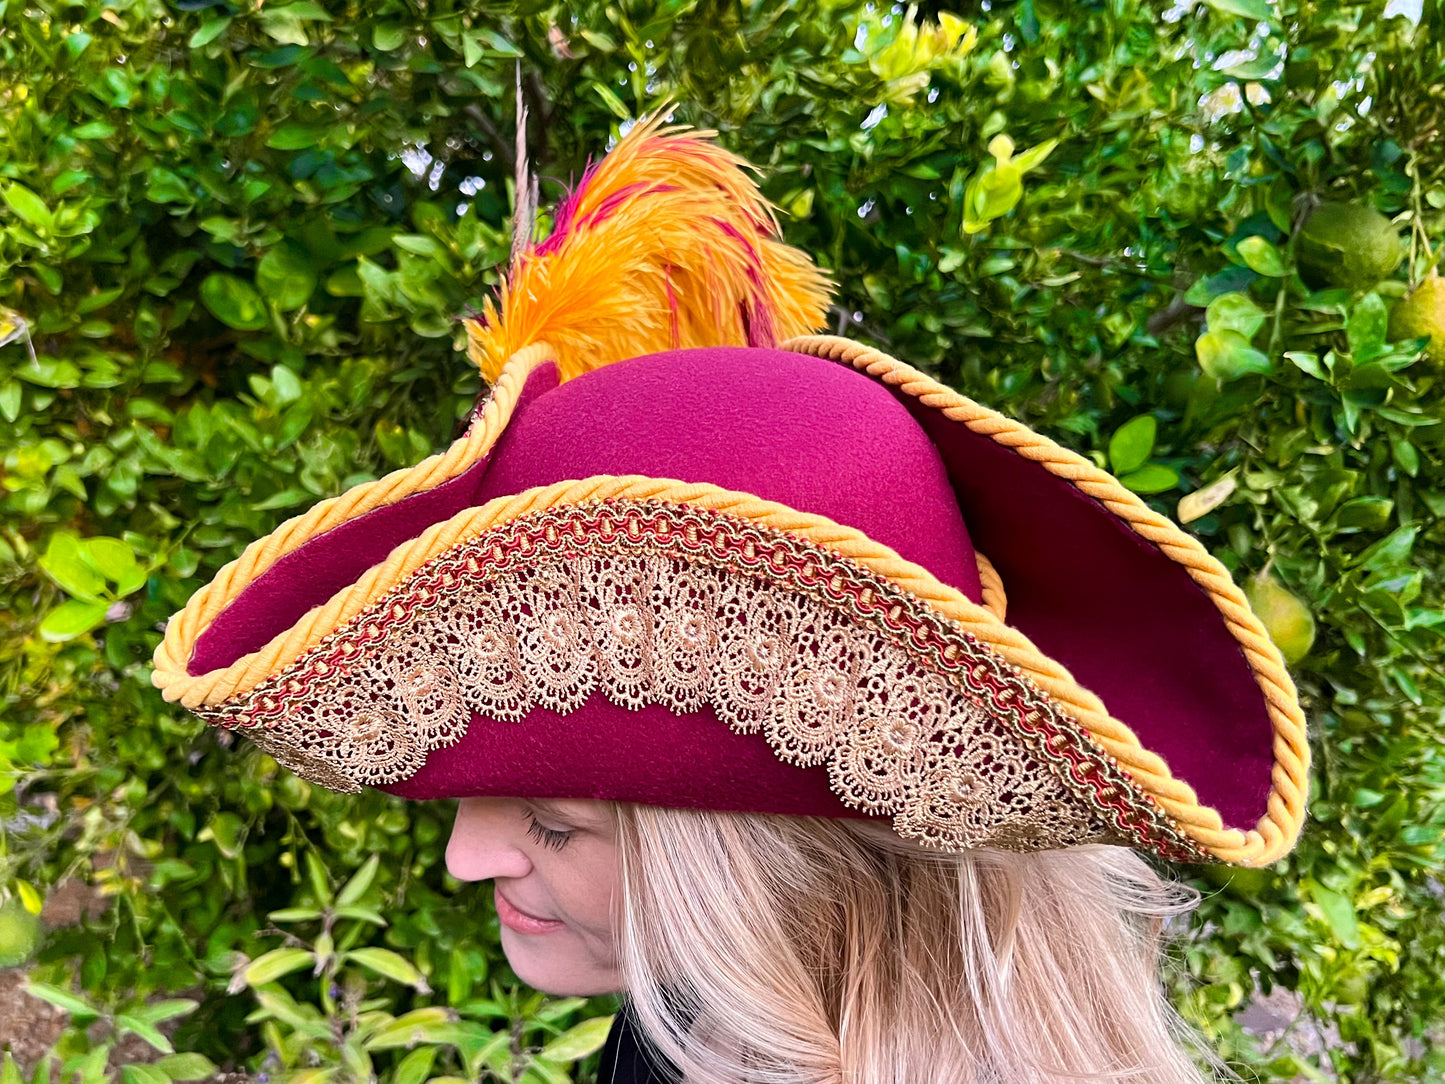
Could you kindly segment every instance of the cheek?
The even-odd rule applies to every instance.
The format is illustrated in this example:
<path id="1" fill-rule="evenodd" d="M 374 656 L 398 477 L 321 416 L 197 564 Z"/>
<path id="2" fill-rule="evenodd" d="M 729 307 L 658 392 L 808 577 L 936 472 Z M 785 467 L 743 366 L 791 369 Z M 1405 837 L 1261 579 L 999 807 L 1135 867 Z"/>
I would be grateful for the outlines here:
<path id="1" fill-rule="evenodd" d="M 578 934 L 610 940 L 614 937 L 616 928 L 615 912 L 620 909 L 620 881 L 615 863 L 615 852 L 609 848 L 605 852 L 585 855 L 585 861 L 579 861 L 565 870 L 557 870 L 552 882 L 559 911 Z"/>

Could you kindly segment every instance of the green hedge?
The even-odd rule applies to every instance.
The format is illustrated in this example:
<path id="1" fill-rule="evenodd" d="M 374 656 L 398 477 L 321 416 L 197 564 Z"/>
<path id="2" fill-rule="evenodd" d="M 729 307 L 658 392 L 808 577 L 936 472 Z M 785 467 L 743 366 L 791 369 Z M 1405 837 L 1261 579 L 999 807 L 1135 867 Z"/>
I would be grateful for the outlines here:
<path id="1" fill-rule="evenodd" d="M 442 871 L 448 808 L 320 792 L 162 702 L 147 680 L 160 623 L 249 541 L 314 502 L 446 445 L 480 389 L 456 318 L 487 294 L 509 249 L 515 70 L 529 99 L 531 155 L 551 204 L 624 122 L 664 102 L 763 167 L 790 241 L 820 258 L 840 281 L 834 329 L 880 346 L 1109 465 L 1162 511 L 1214 483 L 1189 527 L 1241 580 L 1262 571 L 1306 605 L 1319 633 L 1295 669 L 1317 744 L 1311 820 L 1297 854 L 1269 871 L 1194 870 L 1208 894 L 1171 979 L 1178 1004 L 1246 1074 L 1262 1080 L 1445 1081 L 1445 966 L 1441 640 L 1445 489 L 1440 367 L 1387 322 L 1445 237 L 1445 17 L 1437 0 L 1418 10 L 1284 0 L 981 3 L 951 15 L 826 0 L 406 3 L 0 0 L 0 626 L 0 771 L 13 787 L 0 801 L 0 939 L 26 940 L 25 914 L 67 877 L 93 885 L 109 899 L 101 916 L 47 931 L 31 965 L 35 992 L 73 1013 L 51 1064 L 66 1077 L 154 1084 L 230 1070 L 298 1080 L 584 1079 L 610 1005 L 545 999 L 518 988 L 497 948 L 495 918 Z M 1390 219 L 1403 261 L 1333 284 L 1360 246 L 1322 265 L 1299 228 L 1319 200 L 1369 205 Z M 1287 1034 L 1261 1041 L 1235 1017 L 1269 991 L 1299 1011 Z"/>

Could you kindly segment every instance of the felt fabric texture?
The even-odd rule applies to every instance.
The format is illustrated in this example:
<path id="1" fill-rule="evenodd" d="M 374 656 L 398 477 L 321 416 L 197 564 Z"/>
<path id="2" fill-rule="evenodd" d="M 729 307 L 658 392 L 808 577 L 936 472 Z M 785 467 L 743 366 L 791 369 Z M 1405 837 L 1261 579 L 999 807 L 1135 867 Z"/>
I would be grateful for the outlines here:
<path id="1" fill-rule="evenodd" d="M 980 602 L 973 538 L 998 569 L 1008 597 L 1008 621 L 1071 671 L 1233 827 L 1249 829 L 1264 812 L 1270 785 L 1273 734 L 1260 689 L 1216 607 L 1182 568 L 1073 486 L 1015 452 L 860 372 L 824 359 L 772 349 L 706 348 L 631 358 L 558 385 L 551 365 L 534 372 L 508 426 L 486 458 L 447 483 L 337 527 L 285 557 L 243 592 L 199 639 L 189 669 L 203 674 L 257 648 L 427 526 L 487 500 L 563 480 L 630 474 L 713 484 L 762 497 L 857 528 Z M 758 737 L 734 735 L 708 709 L 682 718 L 655 707 L 636 712 L 614 706 L 599 693 L 565 719 L 535 708 L 523 725 L 476 718 L 459 745 L 433 752 L 417 776 L 384 789 L 415 798 L 486 794 L 591 797 L 753 811 L 853 815 L 828 791 L 826 771 L 784 765 Z"/>
<path id="2" fill-rule="evenodd" d="M 578 709 L 565 716 L 537 706 L 520 722 L 506 722 L 475 715 L 458 745 L 433 751 L 414 777 L 377 788 L 412 800 L 478 794 L 544 798 L 566 797 L 738 811 L 866 819 L 866 815 L 843 804 L 829 788 L 826 769 L 799 767 L 779 761 L 763 738 L 735 733 L 706 705 L 697 712 L 679 715 L 656 703 L 634 710 L 614 704 L 599 690 Z"/>
<path id="3" fill-rule="evenodd" d="M 327 531 L 280 558 L 240 594 L 197 639 L 187 670 L 194 676 L 222 667 L 256 650 L 358 578 L 367 569 L 382 561 L 396 546 L 473 505 L 490 456 L 484 456 L 461 473 L 446 482 L 358 516 Z M 525 384 L 514 409 L 518 412 L 558 383 L 555 367 L 545 366 L 533 372 Z"/>
<path id="4" fill-rule="evenodd" d="M 1243 652 L 1213 602 L 1180 565 L 1066 481 L 1044 471 L 1006 447 L 907 397 L 910 411 L 941 452 L 973 539 L 998 570 L 1008 598 L 1007 620 L 1094 694 L 1182 779 L 1194 787 L 1200 801 L 1217 809 L 1227 826 L 1250 830 L 1266 810 L 1273 762 L 1273 731 L 1264 699 Z"/>
<path id="5" fill-rule="evenodd" d="M 476 503 L 559 481 L 601 475 L 638 475 L 712 484 L 820 515 L 864 532 L 979 603 L 982 592 L 971 543 L 938 451 L 889 391 L 867 376 L 833 362 L 779 350 L 718 347 L 655 354 L 610 365 L 566 382 L 518 412 L 495 446 Z"/>

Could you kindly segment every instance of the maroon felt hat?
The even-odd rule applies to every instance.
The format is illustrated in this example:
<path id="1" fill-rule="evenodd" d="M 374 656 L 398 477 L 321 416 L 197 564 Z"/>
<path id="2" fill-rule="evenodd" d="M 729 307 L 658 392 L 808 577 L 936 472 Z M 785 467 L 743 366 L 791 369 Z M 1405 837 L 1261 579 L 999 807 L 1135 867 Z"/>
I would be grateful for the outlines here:
<path id="1" fill-rule="evenodd" d="M 836 817 L 889 817 L 898 834 L 943 849 L 1125 843 L 1174 860 L 1265 864 L 1291 848 L 1303 819 L 1308 757 L 1303 716 L 1281 658 L 1224 569 L 1192 538 L 1088 461 L 884 355 L 844 339 L 799 335 L 820 321 L 826 293 L 810 263 L 775 240 L 767 210 L 736 161 L 702 138 L 649 125 L 634 128 L 561 210 L 553 235 L 515 261 L 497 304 L 470 327 L 472 352 L 493 384 L 464 435 L 442 454 L 320 504 L 249 547 L 174 618 L 156 655 L 156 685 L 208 721 L 240 730 L 296 773 L 337 790 L 374 786 L 411 798 L 493 795 L 620 800 L 660 805 Z"/>

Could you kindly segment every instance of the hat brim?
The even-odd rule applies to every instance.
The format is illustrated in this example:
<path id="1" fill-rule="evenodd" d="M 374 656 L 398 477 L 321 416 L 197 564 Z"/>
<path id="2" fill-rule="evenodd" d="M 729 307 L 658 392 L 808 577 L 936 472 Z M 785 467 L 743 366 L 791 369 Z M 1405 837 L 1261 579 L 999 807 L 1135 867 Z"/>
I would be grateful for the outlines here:
<path id="1" fill-rule="evenodd" d="M 746 518 L 826 549 L 914 600 L 955 632 L 971 638 L 1069 724 L 1068 745 L 1082 749 L 1099 774 L 1095 795 L 1115 786 L 1144 830 L 1123 834 L 1132 843 L 1176 859 L 1209 856 L 1241 864 L 1261 864 L 1287 851 L 1300 828 L 1308 756 L 1302 715 L 1282 662 L 1227 574 L 1195 541 L 1087 461 L 885 356 L 844 340 L 808 337 L 784 348 L 846 363 L 890 386 L 936 443 L 980 551 L 989 553 L 1009 594 L 1008 622 L 848 527 L 741 494 L 654 479 L 611 478 L 574 481 L 454 512 L 416 537 L 396 541 L 401 522 L 383 530 L 378 518 L 402 502 L 432 501 L 433 516 L 466 497 L 457 480 L 480 466 L 545 353 L 513 361 L 469 433 L 443 456 L 322 505 L 252 546 L 175 618 L 157 655 L 157 682 L 168 697 L 220 722 L 243 725 L 262 701 L 300 680 L 297 675 L 407 592 L 424 568 L 514 520 L 602 498 L 658 501 Z M 264 646 L 192 674 L 196 641 L 248 590 L 283 564 L 291 581 L 303 565 L 348 582 L 321 596 L 314 580 L 292 605 L 307 610 L 268 619 L 251 637 Z M 339 534 L 350 528 L 345 561 L 335 560 Z M 1214 680 L 1200 686 L 1201 660 Z"/>

